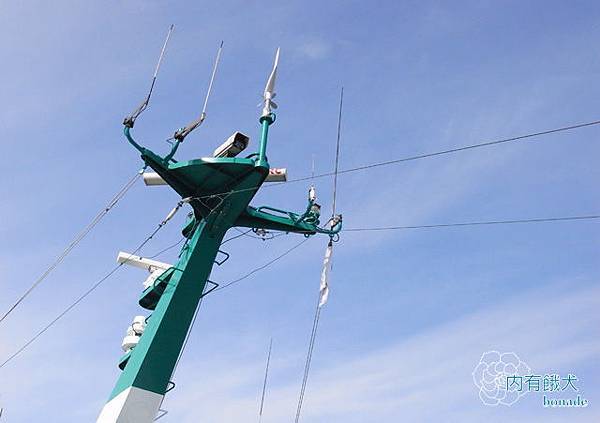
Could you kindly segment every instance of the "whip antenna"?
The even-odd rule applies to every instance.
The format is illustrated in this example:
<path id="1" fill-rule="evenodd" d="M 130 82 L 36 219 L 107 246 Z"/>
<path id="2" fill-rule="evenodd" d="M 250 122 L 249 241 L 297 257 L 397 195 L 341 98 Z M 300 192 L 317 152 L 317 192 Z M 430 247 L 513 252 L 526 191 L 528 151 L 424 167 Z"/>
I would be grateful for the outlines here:
<path id="1" fill-rule="evenodd" d="M 309 375 L 320 318 L 321 308 L 326 305 L 329 295 L 329 276 L 332 266 L 333 243 L 337 241 L 335 234 L 331 234 L 330 239 L 327 245 L 322 267 L 319 290 L 319 299 L 315 311 L 312 330 L 309 342 L 301 388 L 294 422 L 299 423 Z M 340 148 L 343 95 L 343 87 L 341 87 L 337 131 L 333 195 L 332 212 L 332 216 L 329 222 L 331 230 L 339 224 L 341 224 L 342 215 L 336 215 L 337 180 Z"/>
<path id="2" fill-rule="evenodd" d="M 190 123 L 186 126 L 176 131 L 173 138 L 181 142 L 185 139 L 185 137 L 195 129 L 202 124 L 206 117 L 206 111 L 208 102 L 212 89 L 217 70 L 219 64 L 222 51 L 223 47 L 223 42 L 222 40 L 218 49 L 213 67 L 211 76 L 208 87 L 203 106 L 200 116 L 195 120 Z"/>
<path id="3" fill-rule="evenodd" d="M 174 25 L 172 23 L 169 29 L 158 60 L 153 76 L 150 88 L 148 94 L 138 108 L 133 111 L 130 115 L 125 118 L 123 124 L 131 129 L 134 125 L 135 121 L 139 116 L 148 106 L 155 84 L 160 67 L 169 41 L 172 33 L 174 29 Z"/>
<path id="4" fill-rule="evenodd" d="M 261 423 L 262 420 L 264 404 L 265 396 L 267 385 L 268 374 L 271 355 L 272 349 L 273 340 L 271 338 L 269 346 L 267 359 L 266 364 L 263 386 L 261 400 L 259 412 L 259 423 Z"/>
<path id="5" fill-rule="evenodd" d="M 334 171 L 333 191 L 332 208 L 332 218 L 335 218 L 336 209 L 337 185 L 339 163 L 340 147 L 341 129 L 343 102 L 344 89 L 342 86 L 340 96 L 339 110 L 337 130 L 336 151 Z"/>

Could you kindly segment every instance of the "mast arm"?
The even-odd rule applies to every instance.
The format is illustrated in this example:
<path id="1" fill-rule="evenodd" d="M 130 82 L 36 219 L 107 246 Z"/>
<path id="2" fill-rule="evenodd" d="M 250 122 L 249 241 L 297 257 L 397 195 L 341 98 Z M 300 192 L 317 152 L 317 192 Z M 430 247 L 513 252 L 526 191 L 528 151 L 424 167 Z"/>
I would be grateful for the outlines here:
<path id="1" fill-rule="evenodd" d="M 314 225 L 311 225 L 305 222 L 298 222 L 293 218 L 294 214 L 265 206 L 258 208 L 248 206 L 244 212 L 236 219 L 235 226 L 273 230 L 288 232 L 300 233 L 308 235 L 313 235 L 316 233 Z M 280 214 L 269 213 L 263 210 L 273 211 Z"/>
<path id="2" fill-rule="evenodd" d="M 235 226 L 273 230 L 305 234 L 309 236 L 318 233 L 322 233 L 330 235 L 334 235 L 340 232 L 342 228 L 341 218 L 336 223 L 331 230 L 319 227 L 319 221 L 317 216 L 316 219 L 303 219 L 295 213 L 282 210 L 267 206 L 262 206 L 258 208 L 248 206 L 244 212 L 236 219 Z"/>
<path id="3" fill-rule="evenodd" d="M 163 158 L 154 153 L 150 150 L 142 146 L 136 142 L 133 138 L 131 134 L 131 125 L 125 125 L 123 131 L 126 138 L 131 145 L 140 152 L 144 161 L 147 162 L 149 157 L 153 162 L 160 161 L 165 168 L 170 161 L 175 161 L 173 157 L 177 150 L 182 140 L 176 140 L 173 145 L 170 152 Z"/>
<path id="4" fill-rule="evenodd" d="M 125 125 L 123 131 L 126 138 L 131 145 L 139 151 L 142 155 L 143 157 L 147 152 L 148 150 L 140 145 L 135 141 L 131 135 L 130 130 L 131 132 L 131 126 L 127 125 Z"/>

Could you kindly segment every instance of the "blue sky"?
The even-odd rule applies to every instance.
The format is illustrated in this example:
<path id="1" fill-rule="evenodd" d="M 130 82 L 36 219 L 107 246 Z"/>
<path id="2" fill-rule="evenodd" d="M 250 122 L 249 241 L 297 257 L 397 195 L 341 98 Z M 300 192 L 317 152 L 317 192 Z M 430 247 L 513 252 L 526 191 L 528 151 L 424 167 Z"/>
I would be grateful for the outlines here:
<path id="1" fill-rule="evenodd" d="M 167 149 L 164 139 L 199 113 L 218 42 L 226 43 L 205 124 L 188 138 L 178 154 L 180 160 L 207 155 L 236 129 L 249 134 L 256 148 L 260 96 L 277 46 L 282 48 L 278 87 L 278 119 L 271 132 L 269 155 L 272 166 L 287 167 L 291 178 L 309 174 L 314 153 L 317 173 L 332 169 L 339 88 L 345 86 L 341 168 L 598 119 L 600 107 L 599 7 L 596 2 L 308 2 L 168 2 L 146 1 L 72 2 L 6 2 L 0 5 L 0 53 L 4 59 L 0 126 L 5 154 L 0 213 L 0 309 L 5 310 L 140 166 L 138 155 L 121 136 L 121 120 L 141 101 L 169 23 L 176 25 L 151 106 L 135 125 L 136 138 L 159 153 Z M 593 422 L 599 420 L 600 382 L 598 224 L 591 222 L 344 234 L 335 249 L 330 301 L 323 313 L 303 414 L 303 422 L 432 421 L 468 422 L 520 420 Z M 405 225 L 598 213 L 598 129 L 593 127 L 522 142 L 340 176 L 338 206 L 348 227 Z M 175 379 L 178 387 L 166 396 L 167 422 L 251 421 L 256 418 L 268 338 L 275 339 L 264 423 L 293 419 L 326 239 L 315 237 L 282 261 L 231 289 L 206 298 Z M 93 422 L 117 379 L 121 339 L 133 316 L 141 313 L 137 300 L 145 274 L 124 268 L 0 373 L 0 404 L 7 422 Z M 140 183 L 0 328 L 0 358 L 10 354 L 113 266 L 118 251 L 133 249 L 172 208 L 178 197 L 166 188 L 146 188 Z M 592 405 L 586 409 L 543 409 L 541 394 L 529 394 L 511 407 L 485 407 L 470 376 L 483 352 L 512 350 L 536 372 L 578 375 L 580 392 Z M 242 238 L 227 245 L 233 259 L 213 272 L 212 279 L 226 283 L 276 256 L 299 240 L 292 235 L 265 242 Z M 304 208 L 307 183 L 265 188 L 253 202 L 295 210 Z M 182 213 L 142 253 L 150 255 L 177 240 Z M 324 208 L 330 208 L 331 180 L 315 182 Z M 173 250 L 160 258 L 169 262 L 177 255 Z"/>

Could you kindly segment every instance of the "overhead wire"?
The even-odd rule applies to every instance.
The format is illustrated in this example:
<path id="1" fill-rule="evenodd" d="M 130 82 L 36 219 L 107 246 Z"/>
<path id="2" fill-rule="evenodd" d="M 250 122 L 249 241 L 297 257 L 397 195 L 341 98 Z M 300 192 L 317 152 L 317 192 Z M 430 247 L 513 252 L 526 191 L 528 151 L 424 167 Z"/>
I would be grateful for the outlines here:
<path id="1" fill-rule="evenodd" d="M 63 317 L 100 286 L 104 282 L 108 279 L 115 273 L 149 242 L 153 239 L 156 234 L 162 229 L 174 214 L 172 211 L 167 218 L 160 222 L 151 234 L 144 239 L 132 253 L 130 253 L 128 258 L 114 267 L 106 274 L 95 283 L 64 310 L 40 330 L 14 353 L 11 355 L 0 364 L 0 369 L 1 369 L 19 355 L 30 345 L 34 342 Z M 176 208 L 177 210 L 181 205 L 181 201 Z"/>
<path id="2" fill-rule="evenodd" d="M 570 125 L 537 132 L 529 133 L 513 137 L 500 139 L 462 146 L 429 153 L 425 153 L 391 160 L 371 163 L 346 169 L 342 169 L 338 171 L 338 175 L 342 175 L 369 169 L 428 158 L 460 152 L 480 148 L 493 146 L 513 142 L 521 141 L 550 134 L 564 132 L 582 128 L 600 125 L 600 120 L 593 121 Z M 314 175 L 290 179 L 285 182 L 278 182 L 264 185 L 265 188 L 270 187 L 281 186 L 287 184 L 332 176 L 337 173 L 333 171 Z M 255 190 L 260 187 L 251 187 L 243 189 L 226 192 L 232 194 L 235 193 Z M 227 193 L 223 192 L 204 196 L 204 198 L 209 198 Z"/>
<path id="3" fill-rule="evenodd" d="M 248 230 L 241 232 L 237 235 L 235 235 L 223 241 L 221 244 L 222 245 L 226 243 L 242 237 L 247 235 L 250 231 L 251 233 L 251 229 L 248 229 Z"/>
<path id="4" fill-rule="evenodd" d="M 155 258 L 168 251 L 176 247 L 182 243 L 182 242 L 187 238 L 182 236 L 178 241 L 168 246 L 154 254 L 147 257 L 147 258 L 151 259 Z"/>
<path id="5" fill-rule="evenodd" d="M 344 232 L 376 231 L 431 228 L 458 227 L 486 225 L 553 222 L 583 220 L 593 220 L 600 219 L 600 215 L 582 215 L 580 216 L 573 216 L 542 218 L 488 221 L 466 222 L 461 222 L 444 224 L 401 226 L 358 228 L 352 228 L 344 229 Z M 79 297 L 53 320 L 41 329 L 36 335 L 9 357 L 0 365 L 0 369 L 15 358 L 59 320 L 95 290 L 106 280 L 114 274 L 125 262 L 123 262 L 112 269 Z M 240 277 L 220 286 L 213 291 L 223 290 L 248 278 L 254 274 L 270 266 L 295 250 L 305 243 L 310 238 L 306 238 L 296 244 L 265 264 L 254 269 Z M 318 324 L 319 314 L 317 310 L 313 323 L 309 344 L 313 347 L 308 349 L 310 356 L 314 347 L 315 332 L 315 328 Z M 152 234 L 145 239 L 130 255 L 133 255 L 146 245 L 156 234 L 163 227 L 159 225 Z M 230 241 L 244 235 L 240 234 L 225 241 Z M 305 365 L 306 370 L 310 370 L 310 360 Z M 194 316 L 196 316 L 201 304 L 199 304 Z"/>
<path id="6" fill-rule="evenodd" d="M 213 293 L 217 291 L 225 289 L 246 279 L 252 275 L 270 266 L 281 259 L 286 256 L 306 242 L 309 238 L 305 238 L 300 242 L 283 253 L 261 266 L 252 270 L 244 275 L 228 283 L 219 286 L 212 291 Z M 172 376 L 174 375 L 185 350 L 191 333 L 195 324 L 199 310 L 203 302 L 204 297 L 201 297 L 195 312 L 191 323 L 186 334 L 183 345 L 173 370 Z M 243 236 L 245 234 L 239 234 L 223 242 L 221 245 L 226 242 Z"/>
<path id="7" fill-rule="evenodd" d="M 461 222 L 437 224 L 421 225 L 392 226 L 376 227 L 350 228 L 343 229 L 343 232 L 355 232 L 378 231 L 401 230 L 438 228 L 459 227 L 475 226 L 513 224 L 539 223 L 584 220 L 589 220 L 600 219 L 600 215 L 581 215 L 577 216 L 568 216 L 541 218 L 518 219 L 508 220 L 481 221 Z"/>
<path id="8" fill-rule="evenodd" d="M 263 414 L 265 398 L 268 376 L 269 367 L 271 356 L 273 340 L 272 337 L 270 340 L 267 358 L 266 362 L 264 378 L 263 383 L 261 399 L 259 411 L 259 417 L 258 422 L 261 423 Z"/>
<path id="9" fill-rule="evenodd" d="M 312 356 L 316 339 L 318 324 L 319 324 L 321 307 L 320 309 L 319 304 L 320 300 L 317 303 L 316 309 L 313 320 L 313 324 L 309 341 L 309 347 L 306 360 L 303 374 L 303 378 L 297 407 L 295 419 L 295 423 L 298 423 L 300 418 L 309 374 L 312 360 Z"/>
<path id="10" fill-rule="evenodd" d="M 0 318 L 0 324 L 28 297 L 37 286 L 47 278 L 54 269 L 60 265 L 69 254 L 100 222 L 117 204 L 133 186 L 137 180 L 141 177 L 141 171 L 139 171 L 115 194 L 103 209 L 101 209 L 88 225 L 82 229 L 68 245 L 32 284 L 9 308 Z"/>
<path id="11" fill-rule="evenodd" d="M 341 133 L 341 128 L 343 105 L 343 101 L 344 89 L 342 86 L 341 90 L 339 108 L 338 121 L 337 128 L 336 147 L 335 160 L 334 171 L 333 190 L 332 213 L 332 219 L 335 215 L 336 209 L 337 185 L 337 182 L 339 170 L 340 143 Z M 311 175 L 311 179 L 314 179 L 313 175 Z"/>
<path id="12" fill-rule="evenodd" d="M 426 153 L 397 159 L 373 163 L 342 170 L 288 180 L 287 183 L 298 182 L 313 179 L 344 174 L 411 161 L 465 151 L 478 148 L 486 147 L 529 139 L 555 133 L 564 132 L 600 124 L 600 120 L 596 120 L 517 136 L 462 146 L 430 153 Z M 57 258 L 23 295 L 18 299 L 0 319 L 0 323 L 6 319 L 16 308 L 66 257 L 100 221 L 124 196 L 140 176 L 139 172 L 120 190 L 108 204 L 74 239 Z M 445 224 L 360 228 L 348 228 L 343 232 L 374 231 L 449 227 L 504 224 L 529 223 L 574 220 L 584 220 L 599 219 L 600 215 L 589 215 L 587 216 L 574 216 L 550 218 L 476 222 L 462 222 Z M 13 354 L 0 364 L 0 369 L 24 351 L 24 350 L 97 288 L 120 268 L 125 262 L 115 267 L 88 289 L 69 306 Z M 279 260 L 306 242 L 308 238 L 303 240 L 279 256 L 262 266 L 237 279 L 219 287 L 215 291 L 224 289 L 245 279 Z M 158 228 L 135 249 L 132 255 L 139 251 L 164 225 L 159 224 Z M 203 196 L 213 198 L 218 196 L 256 189 L 256 187 Z M 285 183 L 276 183 L 267 186 L 283 185 Z M 318 322 L 318 314 L 316 314 L 315 322 Z M 309 367 L 311 362 L 307 361 Z"/>
<path id="13" fill-rule="evenodd" d="M 302 245 L 309 240 L 309 238 L 305 238 L 291 247 L 281 254 L 277 256 L 273 259 L 262 265 L 254 269 L 240 277 L 220 286 L 212 291 L 214 292 L 220 291 L 240 282 L 246 279 L 252 275 L 270 266 L 283 258 L 298 248 Z"/>
<path id="14" fill-rule="evenodd" d="M 265 235 L 254 235 L 250 234 L 250 232 L 254 232 L 256 234 L 257 232 L 255 228 L 244 231 L 236 227 L 233 228 L 238 232 L 240 232 L 241 236 L 245 236 L 250 238 L 257 239 L 263 241 L 271 240 L 275 238 L 289 234 L 289 232 L 279 232 L 274 234 L 270 231 L 265 231 Z"/>
<path id="15" fill-rule="evenodd" d="M 339 171 L 339 174 L 344 174 L 385 166 L 411 161 L 443 155 L 479 148 L 492 146 L 512 142 L 518 141 L 550 134 L 562 132 L 592 126 L 600 124 L 600 120 L 590 122 L 582 123 L 528 134 L 507 138 L 483 142 L 434 152 L 411 156 L 359 166 Z M 332 176 L 335 172 L 330 172 L 326 174 L 319 175 L 319 177 Z"/>
<path id="16" fill-rule="evenodd" d="M 299 423 L 308 380 L 320 318 L 321 308 L 323 304 L 321 294 L 321 287 L 319 293 L 319 298 L 316 305 L 308 350 L 305 362 L 305 365 L 298 402 L 295 419 L 295 423 Z M 336 210 L 337 182 L 339 166 L 340 148 L 341 132 L 344 91 L 344 87 L 341 87 L 337 127 L 336 146 L 334 170 L 332 201 L 332 209 L 331 226 L 333 229 Z M 334 238 L 330 236 L 328 251 L 331 251 L 334 240 Z M 327 261 L 325 261 L 323 266 L 328 266 Z"/>

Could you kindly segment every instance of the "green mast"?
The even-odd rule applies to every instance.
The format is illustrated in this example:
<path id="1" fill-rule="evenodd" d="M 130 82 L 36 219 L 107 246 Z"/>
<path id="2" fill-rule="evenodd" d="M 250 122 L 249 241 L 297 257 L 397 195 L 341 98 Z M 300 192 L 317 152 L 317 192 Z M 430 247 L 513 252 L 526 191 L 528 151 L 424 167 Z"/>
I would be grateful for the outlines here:
<path id="1" fill-rule="evenodd" d="M 276 119 L 271 109 L 276 107 L 272 101 L 279 55 L 278 49 L 273 70 L 265 87 L 263 112 L 260 121 L 262 130 L 259 151 L 245 158 L 231 157 L 213 157 L 187 161 L 176 162 L 172 159 L 183 137 L 176 138 L 170 154 L 161 157 L 138 144 L 131 135 L 134 120 L 125 120 L 124 132 L 127 139 L 140 153 L 145 164 L 151 168 L 192 207 L 192 213 L 182 231 L 187 240 L 177 263 L 162 272 L 141 294 L 139 305 L 153 312 L 131 333 L 138 338 L 137 343 L 120 359 L 121 374 L 97 421 L 101 423 L 118 422 L 148 423 L 154 420 L 164 397 L 170 386 L 170 381 L 200 299 L 211 291 L 206 286 L 221 243 L 226 232 L 235 226 L 300 233 L 309 236 L 319 232 L 335 236 L 341 229 L 341 220 L 329 229 L 319 227 L 319 207 L 311 197 L 305 213 L 298 214 L 265 206 L 256 208 L 249 204 L 269 173 L 269 166 L 266 151 L 269 127 Z"/>

